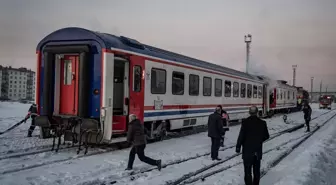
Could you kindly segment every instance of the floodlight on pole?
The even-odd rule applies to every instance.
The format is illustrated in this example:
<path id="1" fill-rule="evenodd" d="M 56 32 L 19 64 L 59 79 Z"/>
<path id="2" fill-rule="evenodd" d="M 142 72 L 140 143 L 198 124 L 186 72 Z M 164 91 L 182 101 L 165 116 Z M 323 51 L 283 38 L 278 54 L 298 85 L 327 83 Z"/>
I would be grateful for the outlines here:
<path id="1" fill-rule="evenodd" d="M 252 41 L 252 36 L 253 35 L 249 34 L 244 36 L 244 40 L 246 44 L 246 73 L 249 73 L 249 66 L 250 50 L 250 45 Z"/>

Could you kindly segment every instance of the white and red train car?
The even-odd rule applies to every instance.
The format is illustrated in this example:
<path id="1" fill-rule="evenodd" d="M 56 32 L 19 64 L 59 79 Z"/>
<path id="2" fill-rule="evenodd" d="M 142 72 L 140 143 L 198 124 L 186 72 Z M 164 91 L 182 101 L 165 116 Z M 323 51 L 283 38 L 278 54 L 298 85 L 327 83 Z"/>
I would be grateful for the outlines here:
<path id="1" fill-rule="evenodd" d="M 167 132 L 200 125 L 207 125 L 207 116 L 214 111 L 215 106 L 221 104 L 230 114 L 231 119 L 245 119 L 248 115 L 248 109 L 252 104 L 258 107 L 261 115 L 267 115 L 270 110 L 290 108 L 292 104 L 292 98 L 296 92 L 289 91 L 288 86 L 281 84 L 274 89 L 274 94 L 277 98 L 270 105 L 269 82 L 262 77 L 252 75 L 167 51 L 140 43 L 132 39 L 73 27 L 58 30 L 45 37 L 37 46 L 37 83 L 36 100 L 41 120 L 55 116 L 61 117 L 66 120 L 75 117 L 84 120 L 82 124 L 95 125 L 96 129 L 101 129 L 103 141 L 107 143 L 124 141 L 127 130 L 128 114 L 136 114 L 150 131 L 153 138 L 162 136 Z"/>

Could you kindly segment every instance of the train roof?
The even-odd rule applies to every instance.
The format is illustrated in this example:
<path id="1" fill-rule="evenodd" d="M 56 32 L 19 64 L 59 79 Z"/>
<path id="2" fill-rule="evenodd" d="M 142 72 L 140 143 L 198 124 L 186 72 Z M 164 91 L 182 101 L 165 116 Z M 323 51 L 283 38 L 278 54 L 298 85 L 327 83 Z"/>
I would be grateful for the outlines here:
<path id="1" fill-rule="evenodd" d="M 37 51 L 42 50 L 43 46 L 49 42 L 56 41 L 71 41 L 90 40 L 94 40 L 98 42 L 102 47 L 108 49 L 115 48 L 150 56 L 172 61 L 179 63 L 185 64 L 223 73 L 254 80 L 264 82 L 264 79 L 262 77 L 249 74 L 236 70 L 225 67 L 215 64 L 193 58 L 189 57 L 179 54 L 141 43 L 136 40 L 132 39 L 122 36 L 116 36 L 111 34 L 98 32 L 76 27 L 68 27 L 55 31 L 44 38 L 40 42 L 37 47 Z"/>

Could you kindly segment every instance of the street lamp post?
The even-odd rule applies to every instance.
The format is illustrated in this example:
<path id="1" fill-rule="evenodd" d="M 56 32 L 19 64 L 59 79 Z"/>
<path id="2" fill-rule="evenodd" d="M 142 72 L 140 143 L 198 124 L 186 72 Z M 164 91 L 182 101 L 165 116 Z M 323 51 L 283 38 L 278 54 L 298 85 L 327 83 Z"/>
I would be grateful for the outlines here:
<path id="1" fill-rule="evenodd" d="M 246 44 L 246 73 L 249 73 L 249 65 L 250 49 L 250 45 L 252 41 L 252 36 L 253 35 L 249 34 L 244 36 L 244 40 Z"/>
<path id="2" fill-rule="evenodd" d="M 293 71 L 293 86 L 295 86 L 296 82 L 296 73 L 297 65 L 292 65 Z"/>
<path id="3" fill-rule="evenodd" d="M 311 77 L 311 102 L 312 104 L 313 91 L 313 83 L 314 77 Z"/>

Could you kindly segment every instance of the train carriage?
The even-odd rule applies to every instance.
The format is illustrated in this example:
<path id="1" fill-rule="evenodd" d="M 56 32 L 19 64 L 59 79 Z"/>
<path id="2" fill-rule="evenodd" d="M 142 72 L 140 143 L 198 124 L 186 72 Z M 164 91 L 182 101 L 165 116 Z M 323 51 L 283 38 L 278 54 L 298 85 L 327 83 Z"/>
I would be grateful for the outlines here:
<path id="1" fill-rule="evenodd" d="M 52 120 L 57 119 L 63 123 L 78 120 L 65 133 L 65 139 L 70 141 L 72 137 L 78 137 L 78 133 L 83 128 L 95 132 L 96 137 L 89 138 L 91 142 L 105 142 L 109 143 L 125 141 L 125 135 L 127 131 L 128 115 L 133 114 L 137 115 L 149 130 L 152 138 L 163 137 L 167 132 L 207 124 L 207 116 L 213 112 L 216 105 L 220 104 L 229 112 L 231 119 L 245 119 L 248 115 L 248 107 L 255 105 L 259 108 L 261 116 L 268 114 L 273 107 L 270 103 L 269 82 L 262 77 L 252 75 L 164 50 L 140 43 L 130 38 L 92 31 L 80 28 L 65 28 L 56 31 L 45 37 L 37 46 L 37 87 L 36 100 L 40 116 L 36 119 L 36 124 L 41 127 L 42 133 L 51 127 Z M 273 100 L 286 107 L 286 101 Z"/>

